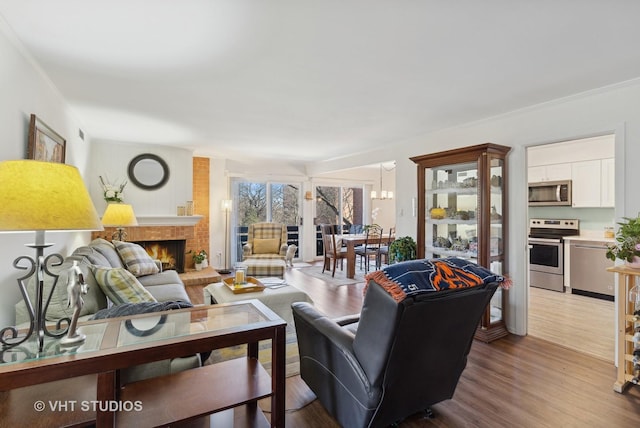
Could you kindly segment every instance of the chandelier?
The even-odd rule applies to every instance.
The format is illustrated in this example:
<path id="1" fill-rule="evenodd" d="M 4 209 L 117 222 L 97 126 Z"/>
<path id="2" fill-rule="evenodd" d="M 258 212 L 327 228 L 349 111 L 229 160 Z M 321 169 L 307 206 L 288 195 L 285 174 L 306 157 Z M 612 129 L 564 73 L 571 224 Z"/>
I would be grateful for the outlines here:
<path id="1" fill-rule="evenodd" d="M 379 198 L 376 191 L 372 189 L 370 196 L 372 200 L 380 200 L 393 199 L 393 191 L 389 190 L 383 190 L 383 181 L 382 176 L 384 168 L 382 162 L 380 165 L 380 173 L 379 177 L 380 185 L 380 194 Z M 393 167 L 386 171 L 392 171 L 395 167 L 395 161 Z"/>

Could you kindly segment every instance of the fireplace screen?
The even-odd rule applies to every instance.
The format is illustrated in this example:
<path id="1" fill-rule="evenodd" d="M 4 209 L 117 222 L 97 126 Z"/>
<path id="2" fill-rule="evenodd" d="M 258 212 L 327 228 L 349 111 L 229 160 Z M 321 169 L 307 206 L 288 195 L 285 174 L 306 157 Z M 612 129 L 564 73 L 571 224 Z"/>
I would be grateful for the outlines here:
<path id="1" fill-rule="evenodd" d="M 183 273 L 185 266 L 185 256 L 184 258 L 186 244 L 186 240 L 164 240 L 160 241 L 151 241 L 135 242 L 142 246 L 153 259 L 161 260 L 163 270 L 175 270 L 179 273 Z"/>

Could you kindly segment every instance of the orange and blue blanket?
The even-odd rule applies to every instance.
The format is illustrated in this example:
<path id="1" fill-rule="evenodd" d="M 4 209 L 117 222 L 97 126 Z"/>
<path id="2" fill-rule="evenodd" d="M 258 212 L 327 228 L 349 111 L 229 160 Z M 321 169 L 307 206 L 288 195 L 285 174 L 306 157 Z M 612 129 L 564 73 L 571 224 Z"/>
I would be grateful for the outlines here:
<path id="1" fill-rule="evenodd" d="M 367 284 L 371 279 L 380 285 L 398 302 L 403 300 L 407 297 L 421 293 L 432 292 L 448 289 L 465 288 L 472 287 L 493 282 L 499 282 L 506 286 L 508 281 L 505 277 L 498 275 L 475 263 L 459 258 L 452 257 L 448 258 L 416 260 L 394 264 L 377 271 L 371 273 L 366 276 Z"/>

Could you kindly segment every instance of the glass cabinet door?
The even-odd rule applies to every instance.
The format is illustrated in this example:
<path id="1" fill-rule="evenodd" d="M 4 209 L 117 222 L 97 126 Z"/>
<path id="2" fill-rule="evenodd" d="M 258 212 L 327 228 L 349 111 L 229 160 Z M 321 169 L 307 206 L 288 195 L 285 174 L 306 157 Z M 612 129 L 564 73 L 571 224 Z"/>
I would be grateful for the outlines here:
<path id="1" fill-rule="evenodd" d="M 489 267 L 491 271 L 497 274 L 502 274 L 503 270 L 505 241 L 504 230 L 505 230 L 503 218 L 506 205 L 504 202 L 505 195 L 503 183 L 504 179 L 504 160 L 493 156 L 488 156 L 489 178 L 489 201 L 490 206 L 489 219 L 489 235 L 490 239 L 489 246 Z M 495 293 L 490 303 L 489 318 L 488 323 L 493 324 L 503 321 L 503 296 L 502 289 L 500 286 Z"/>
<path id="2" fill-rule="evenodd" d="M 453 256 L 472 260 L 477 263 L 478 251 L 478 193 L 479 183 L 477 177 L 477 162 L 468 163 L 427 168 L 425 172 L 426 203 L 426 229 L 425 252 L 426 258 L 448 257 Z"/>

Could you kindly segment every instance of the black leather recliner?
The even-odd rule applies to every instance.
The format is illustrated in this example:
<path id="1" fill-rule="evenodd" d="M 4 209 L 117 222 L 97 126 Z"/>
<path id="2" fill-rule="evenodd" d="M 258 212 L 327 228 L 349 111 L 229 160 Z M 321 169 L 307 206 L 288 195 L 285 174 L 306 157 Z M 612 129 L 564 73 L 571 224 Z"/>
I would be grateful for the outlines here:
<path id="1" fill-rule="evenodd" d="M 299 349 L 301 376 L 329 413 L 345 428 L 388 426 L 441 401 L 452 398 L 460 376 L 464 370 L 475 332 L 483 312 L 500 283 L 494 282 L 469 288 L 460 288 L 420 294 L 398 302 L 381 286 L 370 279 L 359 317 L 332 320 L 320 313 L 310 304 L 301 302 L 292 304 Z"/>

